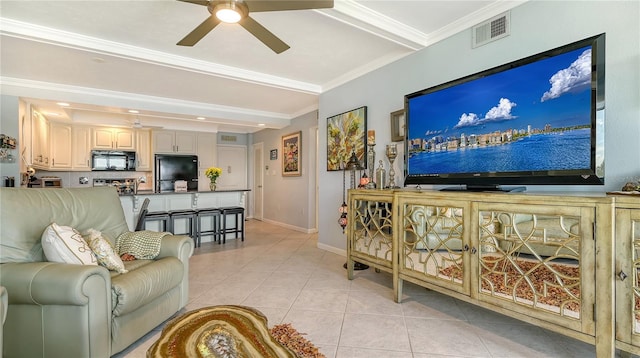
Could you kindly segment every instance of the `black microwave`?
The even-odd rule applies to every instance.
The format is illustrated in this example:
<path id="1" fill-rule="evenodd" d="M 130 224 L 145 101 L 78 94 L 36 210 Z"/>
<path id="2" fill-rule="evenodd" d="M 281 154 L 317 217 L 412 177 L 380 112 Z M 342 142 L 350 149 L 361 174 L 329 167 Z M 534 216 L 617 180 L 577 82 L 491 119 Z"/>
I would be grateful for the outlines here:
<path id="1" fill-rule="evenodd" d="M 91 152 L 92 164 L 92 171 L 136 171 L 136 153 L 131 151 L 105 151 L 95 150 Z"/>

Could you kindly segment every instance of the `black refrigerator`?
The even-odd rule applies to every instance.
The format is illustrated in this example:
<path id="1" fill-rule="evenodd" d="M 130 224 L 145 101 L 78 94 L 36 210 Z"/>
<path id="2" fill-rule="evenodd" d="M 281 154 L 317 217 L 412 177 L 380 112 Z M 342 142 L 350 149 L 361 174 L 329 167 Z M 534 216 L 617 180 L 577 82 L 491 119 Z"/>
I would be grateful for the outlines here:
<path id="1" fill-rule="evenodd" d="M 198 191 L 198 158 L 194 155 L 163 155 L 155 154 L 155 192 L 170 192 L 174 191 L 174 184 L 176 180 L 186 180 L 188 191 Z"/>

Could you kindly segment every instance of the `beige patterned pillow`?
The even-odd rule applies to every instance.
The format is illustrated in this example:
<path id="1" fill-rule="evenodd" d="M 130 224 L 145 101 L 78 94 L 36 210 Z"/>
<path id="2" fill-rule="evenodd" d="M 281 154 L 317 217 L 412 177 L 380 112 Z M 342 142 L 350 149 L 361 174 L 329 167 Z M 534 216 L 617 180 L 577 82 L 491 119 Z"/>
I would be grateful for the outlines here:
<path id="1" fill-rule="evenodd" d="M 84 235 L 87 242 L 97 259 L 99 264 L 105 267 L 111 271 L 115 271 L 119 273 L 124 273 L 128 272 L 125 268 L 122 260 L 116 253 L 110 241 L 104 238 L 101 232 L 90 228 Z"/>
<path id="2" fill-rule="evenodd" d="M 84 239 L 77 230 L 67 226 L 60 226 L 55 223 L 51 223 L 44 231 L 41 238 L 42 246 L 46 257 L 48 261 L 54 262 L 85 265 L 97 265 L 96 258 Z"/>

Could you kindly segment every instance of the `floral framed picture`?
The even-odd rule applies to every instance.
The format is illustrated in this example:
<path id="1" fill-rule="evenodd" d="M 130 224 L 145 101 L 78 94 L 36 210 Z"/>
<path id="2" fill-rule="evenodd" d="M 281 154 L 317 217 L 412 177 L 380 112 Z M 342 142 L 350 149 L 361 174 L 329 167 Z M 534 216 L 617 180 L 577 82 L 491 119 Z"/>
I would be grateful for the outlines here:
<path id="1" fill-rule="evenodd" d="M 327 171 L 333 171 L 342 170 L 344 166 L 348 161 L 353 151 L 364 167 L 366 167 L 365 153 L 366 154 L 367 107 L 365 106 L 327 118 Z"/>
<path id="2" fill-rule="evenodd" d="M 295 133 L 289 134 L 282 137 L 282 176 L 301 176 L 301 164 L 300 160 L 301 156 L 301 131 Z"/>

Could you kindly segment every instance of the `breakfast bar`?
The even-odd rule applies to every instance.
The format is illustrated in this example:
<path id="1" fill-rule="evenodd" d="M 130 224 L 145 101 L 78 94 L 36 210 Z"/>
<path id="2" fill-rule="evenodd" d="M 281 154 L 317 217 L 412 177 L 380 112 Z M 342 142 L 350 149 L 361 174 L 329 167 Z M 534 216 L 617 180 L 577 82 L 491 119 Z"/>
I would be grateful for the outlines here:
<path id="1" fill-rule="evenodd" d="M 142 205 L 145 199 L 149 198 L 148 212 L 173 212 L 181 210 L 200 210 L 230 207 L 238 207 L 245 208 L 246 196 L 249 189 L 235 189 L 233 190 L 201 191 L 175 192 L 167 192 L 157 193 L 150 191 L 139 191 L 134 195 L 124 195 L 120 197 L 126 220 L 130 230 L 134 230 L 137 221 L 140 214 Z M 182 220 L 179 226 L 175 227 L 174 231 L 182 233 L 188 231 L 188 220 Z M 161 230 L 160 223 L 149 223 L 146 229 L 155 230 Z"/>

